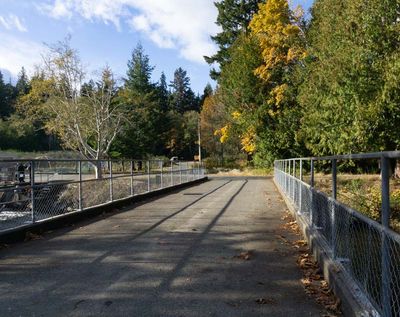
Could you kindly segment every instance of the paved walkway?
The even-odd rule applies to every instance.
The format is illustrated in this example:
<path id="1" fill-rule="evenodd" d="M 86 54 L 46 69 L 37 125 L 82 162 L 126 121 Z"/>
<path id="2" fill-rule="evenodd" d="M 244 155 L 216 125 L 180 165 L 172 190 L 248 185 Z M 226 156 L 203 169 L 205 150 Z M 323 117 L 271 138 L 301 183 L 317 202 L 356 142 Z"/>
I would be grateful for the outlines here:
<path id="1" fill-rule="evenodd" d="M 47 234 L 43 239 L 15 245 L 9 249 L 0 251 L 0 316 L 162 316 L 169 317 L 189 316 L 319 316 L 321 308 L 306 295 L 299 281 L 301 275 L 295 263 L 295 253 L 277 237 L 280 231 L 282 213 L 286 208 L 270 179 L 219 178 L 136 206 L 106 217 Z M 253 252 L 248 261 L 234 257 L 249 250 Z M 263 305 L 255 301 L 264 298 Z"/>

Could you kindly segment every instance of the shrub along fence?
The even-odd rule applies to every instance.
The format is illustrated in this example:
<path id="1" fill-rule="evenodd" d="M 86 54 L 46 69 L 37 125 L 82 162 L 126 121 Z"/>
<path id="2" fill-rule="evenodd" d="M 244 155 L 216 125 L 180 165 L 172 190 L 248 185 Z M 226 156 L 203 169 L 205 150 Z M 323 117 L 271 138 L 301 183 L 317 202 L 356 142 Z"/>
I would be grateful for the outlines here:
<path id="1" fill-rule="evenodd" d="M 103 160 L 94 161 L 84 160 L 0 160 L 0 234 L 24 227 L 28 227 L 37 222 L 42 222 L 71 213 L 82 212 L 90 208 L 102 206 L 138 195 L 189 182 L 200 179 L 204 177 L 204 169 L 201 163 L 197 162 L 168 161 L 158 160 L 133 160 L 129 161 Z"/>
<path id="2" fill-rule="evenodd" d="M 307 225 L 309 233 L 318 232 L 324 241 L 321 245 L 326 246 L 326 253 L 359 287 L 382 316 L 400 316 L 400 235 L 390 228 L 391 211 L 390 204 L 390 161 L 400 158 L 400 151 L 362 154 L 280 160 L 275 161 L 274 177 L 276 183 L 294 207 L 298 214 Z M 376 221 L 342 203 L 337 200 L 337 190 L 338 178 L 337 167 L 338 161 L 347 162 L 355 160 L 373 160 L 378 161 L 380 170 L 381 194 L 381 221 Z M 330 195 L 315 188 L 315 166 L 322 163 L 330 165 Z"/>

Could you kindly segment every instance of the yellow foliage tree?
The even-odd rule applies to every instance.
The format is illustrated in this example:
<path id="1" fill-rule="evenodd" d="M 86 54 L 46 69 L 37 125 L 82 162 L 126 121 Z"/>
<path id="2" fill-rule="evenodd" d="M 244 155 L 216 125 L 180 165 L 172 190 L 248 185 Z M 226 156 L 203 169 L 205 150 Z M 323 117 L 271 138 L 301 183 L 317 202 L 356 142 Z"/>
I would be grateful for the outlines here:
<path id="1" fill-rule="evenodd" d="M 255 74 L 266 81 L 270 81 L 275 73 L 277 69 L 281 69 L 285 67 L 289 67 L 305 56 L 305 50 L 302 44 L 301 35 L 301 29 L 297 24 L 301 17 L 297 16 L 290 11 L 287 0 L 270 0 L 263 4 L 259 4 L 259 10 L 250 23 L 250 29 L 252 33 L 258 37 L 260 45 L 262 49 L 262 55 L 264 63 L 255 70 Z"/>
<path id="2" fill-rule="evenodd" d="M 302 59 L 306 56 L 303 32 L 299 25 L 302 17 L 302 10 L 298 8 L 296 14 L 291 11 L 287 0 L 270 0 L 263 4 L 259 4 L 259 10 L 250 23 L 251 34 L 257 37 L 261 48 L 263 63 L 255 69 L 255 75 L 262 79 L 269 87 L 269 95 L 266 103 L 270 106 L 268 113 L 271 117 L 276 116 L 287 102 L 290 87 L 285 81 L 285 74 L 290 73 L 294 66 Z"/>

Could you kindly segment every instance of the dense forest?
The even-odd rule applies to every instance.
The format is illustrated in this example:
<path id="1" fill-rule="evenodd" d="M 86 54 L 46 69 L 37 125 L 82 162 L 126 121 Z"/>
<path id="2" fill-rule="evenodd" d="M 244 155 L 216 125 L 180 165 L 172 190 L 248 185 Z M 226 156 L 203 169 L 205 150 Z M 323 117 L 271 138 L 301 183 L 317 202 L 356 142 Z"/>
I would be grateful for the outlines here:
<path id="1" fill-rule="evenodd" d="M 201 113 L 203 134 L 207 140 L 203 145 L 212 152 L 217 153 L 221 143 L 238 145 L 256 165 L 269 165 L 277 158 L 378 151 L 399 149 L 400 145 L 400 12 L 400 2 L 396 0 L 315 0 L 309 14 L 305 14 L 301 8 L 291 9 L 287 0 L 274 0 L 260 1 L 225 0 L 216 4 L 219 12 L 217 24 L 221 26 L 221 32 L 212 38 L 220 49 L 214 56 L 206 57 L 206 61 L 214 66 L 210 74 L 218 83 L 216 91 L 206 99 Z"/>
<path id="2" fill-rule="evenodd" d="M 398 0 L 316 0 L 309 13 L 305 14 L 301 8 L 291 9 L 287 0 L 224 0 L 215 3 L 218 10 L 217 23 L 222 31 L 211 38 L 218 47 L 215 55 L 204 57 L 211 67 L 210 77 L 218 82 L 215 90 L 208 84 L 202 96 L 195 95 L 190 86 L 190 79 L 185 70 L 178 68 L 169 84 L 163 73 L 158 82 L 151 82 L 153 68 L 142 46 L 137 46 L 128 62 L 126 76 L 120 84 L 116 82 L 109 67 L 102 69 L 98 78 L 87 80 L 80 68 L 79 54 L 65 43 L 51 48 L 51 55 L 30 79 L 22 68 L 16 85 L 6 84 L 0 74 L 0 148 L 29 151 L 68 148 L 77 150 L 89 157 L 147 157 L 151 155 L 177 156 L 190 160 L 197 152 L 198 125 L 200 121 L 203 155 L 221 163 L 240 157 L 257 166 L 270 166 L 275 158 L 279 158 L 400 149 L 400 17 Z M 72 70 L 73 79 L 68 77 Z"/>
<path id="3" fill-rule="evenodd" d="M 84 81 L 86 75 L 77 51 L 71 48 L 69 38 L 48 48 L 50 52 L 30 79 L 27 75 L 23 67 L 15 85 L 9 83 L 5 84 L 3 77 L 0 72 L 0 149 L 12 149 L 22 151 L 44 151 L 66 149 L 76 150 L 88 158 L 95 157 L 86 152 L 91 149 L 100 150 L 94 134 L 111 128 L 109 124 L 116 124 L 115 129 L 116 134 L 99 154 L 97 158 L 108 157 L 143 158 L 153 156 L 177 156 L 191 160 L 198 151 L 197 146 L 200 104 L 206 96 L 212 93 L 211 85 L 207 85 L 203 96 L 195 95 L 190 86 L 190 79 L 185 70 L 179 67 L 174 73 L 174 78 L 168 83 L 163 71 L 158 82 L 151 81 L 154 68 L 140 43 L 133 51 L 131 59 L 127 62 L 127 74 L 119 83 L 115 80 L 111 69 L 107 67 L 101 69 L 99 79 L 91 79 Z M 75 142 L 76 136 L 68 132 L 73 125 L 79 125 L 80 134 L 85 134 L 83 142 Z M 97 129 L 90 127 L 102 115 L 102 120 L 108 122 Z M 107 116 L 112 114 L 118 110 L 119 118 L 110 120 Z M 101 106 L 106 103 L 108 108 L 101 114 Z"/>

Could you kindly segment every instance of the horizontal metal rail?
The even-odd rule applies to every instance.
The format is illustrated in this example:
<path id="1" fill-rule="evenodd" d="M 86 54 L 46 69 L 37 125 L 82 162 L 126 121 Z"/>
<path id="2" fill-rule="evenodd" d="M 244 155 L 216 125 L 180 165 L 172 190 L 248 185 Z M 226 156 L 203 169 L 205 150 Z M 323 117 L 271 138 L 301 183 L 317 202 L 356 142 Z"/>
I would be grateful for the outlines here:
<path id="1" fill-rule="evenodd" d="M 302 160 L 303 161 L 312 161 L 310 160 L 319 161 L 342 160 L 366 159 L 379 159 L 383 157 L 388 158 L 394 159 L 396 158 L 400 158 L 400 151 L 384 151 L 380 152 L 361 153 L 353 154 L 337 155 L 327 156 L 313 157 L 291 158 L 283 160 L 277 160 L 277 162 L 282 161 L 294 161 L 294 160 L 298 161 Z"/>

